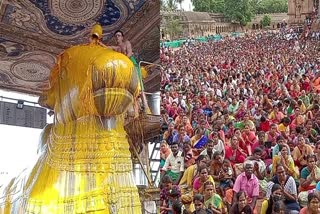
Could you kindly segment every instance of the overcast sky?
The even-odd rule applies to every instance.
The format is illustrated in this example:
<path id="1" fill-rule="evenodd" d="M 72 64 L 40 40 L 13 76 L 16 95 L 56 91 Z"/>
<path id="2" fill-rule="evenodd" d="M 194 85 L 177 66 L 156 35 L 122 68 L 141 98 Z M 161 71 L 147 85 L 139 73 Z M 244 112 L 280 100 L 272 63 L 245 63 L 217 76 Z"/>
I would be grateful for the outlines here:
<path id="1" fill-rule="evenodd" d="M 182 7 L 184 11 L 192 11 L 192 5 L 191 0 L 184 0 L 182 3 Z"/>
<path id="2" fill-rule="evenodd" d="M 38 144 L 39 136 L 42 130 L 40 129 L 27 128 L 23 127 L 12 126 L 0 124 L 0 131 L 1 135 L 0 146 L 0 185 L 4 183 L 9 179 L 19 174 L 22 170 L 31 165 L 31 167 L 38 157 L 36 153 Z M 7 97 L 26 100 L 26 101 L 37 102 L 38 97 L 0 90 L 0 96 L 0 101 L 11 102 L 15 102 L 1 98 L 1 97 Z"/>

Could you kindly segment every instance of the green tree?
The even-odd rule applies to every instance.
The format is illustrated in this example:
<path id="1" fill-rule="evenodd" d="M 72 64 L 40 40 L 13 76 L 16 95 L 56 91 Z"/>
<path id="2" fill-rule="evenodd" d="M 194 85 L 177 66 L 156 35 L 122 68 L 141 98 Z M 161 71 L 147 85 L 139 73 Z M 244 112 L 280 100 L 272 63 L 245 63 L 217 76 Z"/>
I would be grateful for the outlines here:
<path id="1" fill-rule="evenodd" d="M 174 17 L 171 17 L 166 20 L 165 29 L 166 29 L 166 33 L 170 35 L 171 40 L 174 39 L 178 38 L 182 33 L 183 31 L 182 24 L 181 26 L 180 21 L 179 19 Z"/>
<path id="2" fill-rule="evenodd" d="M 194 7 L 194 11 L 205 12 L 219 13 L 223 13 L 225 9 L 225 5 L 224 0 L 192 0 L 192 3 Z"/>
<path id="3" fill-rule="evenodd" d="M 253 1 L 257 1 L 258 3 L 256 4 L 255 13 L 257 14 L 276 13 L 287 13 L 288 11 L 288 0 L 251 0 Z"/>
<path id="4" fill-rule="evenodd" d="M 271 22 L 271 17 L 267 15 L 264 15 L 261 21 L 260 22 L 260 23 L 263 27 L 270 26 Z"/>
<path id="5" fill-rule="evenodd" d="M 165 11 L 175 11 L 177 8 L 177 1 L 181 1 L 180 5 L 183 1 L 184 0 L 160 0 L 160 10 Z"/>
<path id="6" fill-rule="evenodd" d="M 253 9 L 250 0 L 225 0 L 225 10 L 224 15 L 229 18 L 233 21 L 240 23 L 241 26 L 245 26 L 248 22 L 250 22 L 253 16 L 254 16 L 253 11 Z"/>
<path id="7" fill-rule="evenodd" d="M 160 0 L 160 10 L 162 11 L 166 11 L 167 7 L 166 9 L 166 4 L 165 0 Z"/>

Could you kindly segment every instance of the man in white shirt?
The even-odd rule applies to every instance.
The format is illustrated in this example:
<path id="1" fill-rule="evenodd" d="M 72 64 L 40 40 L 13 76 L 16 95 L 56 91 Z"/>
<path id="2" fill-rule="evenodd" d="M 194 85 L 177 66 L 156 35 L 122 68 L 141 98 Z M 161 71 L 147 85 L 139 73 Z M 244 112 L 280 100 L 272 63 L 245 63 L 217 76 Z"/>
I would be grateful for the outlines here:
<path id="1" fill-rule="evenodd" d="M 170 176 L 175 184 L 178 185 L 184 172 L 184 158 L 182 155 L 182 151 L 179 150 L 179 147 L 177 142 L 173 142 L 173 143 L 171 146 L 171 150 L 172 152 L 167 158 L 161 172 L 162 177 L 166 174 Z"/>

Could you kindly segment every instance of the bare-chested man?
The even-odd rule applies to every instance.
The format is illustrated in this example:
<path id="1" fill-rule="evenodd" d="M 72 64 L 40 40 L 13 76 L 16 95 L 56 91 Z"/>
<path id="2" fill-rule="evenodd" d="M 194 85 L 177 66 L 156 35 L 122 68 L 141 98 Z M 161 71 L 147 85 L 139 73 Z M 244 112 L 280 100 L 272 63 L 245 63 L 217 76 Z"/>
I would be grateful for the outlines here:
<path id="1" fill-rule="evenodd" d="M 122 31 L 118 30 L 114 33 L 115 39 L 116 37 L 117 46 L 112 46 L 108 47 L 111 48 L 118 52 L 120 52 L 127 56 L 133 63 L 136 68 L 139 79 L 142 92 L 142 98 L 144 109 L 145 112 L 150 113 L 151 113 L 147 103 L 146 98 L 144 92 L 144 87 L 142 79 L 142 75 L 140 67 L 135 58 L 133 55 L 132 47 L 130 41 L 125 39 L 124 40 L 124 35 Z"/>
<path id="2" fill-rule="evenodd" d="M 116 37 L 117 45 L 119 46 L 114 47 L 115 50 L 124 54 L 130 58 L 133 56 L 132 47 L 130 41 L 126 40 L 124 40 L 124 35 L 122 31 L 118 30 L 114 33 L 115 39 Z"/>

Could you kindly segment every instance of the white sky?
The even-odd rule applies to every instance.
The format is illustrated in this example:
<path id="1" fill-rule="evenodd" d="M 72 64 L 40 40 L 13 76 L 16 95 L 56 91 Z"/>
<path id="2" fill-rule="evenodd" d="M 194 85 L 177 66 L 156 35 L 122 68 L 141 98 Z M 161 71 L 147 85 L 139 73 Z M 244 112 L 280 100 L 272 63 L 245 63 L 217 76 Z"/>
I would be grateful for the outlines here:
<path id="1" fill-rule="evenodd" d="M 0 146 L 0 185 L 7 182 L 8 179 L 17 176 L 24 169 L 28 167 L 33 165 L 37 158 L 37 154 L 36 154 L 39 136 L 42 130 L 40 129 L 27 128 L 25 127 L 12 126 L 0 124 L 0 131 L 1 135 Z M 27 100 L 25 101 L 37 102 L 38 97 L 17 93 L 0 90 L 0 98 L 1 101 L 10 102 L 15 102 L 13 101 L 7 100 L 1 97 L 6 97 Z M 48 118 L 46 122 L 51 122 Z"/>
<path id="2" fill-rule="evenodd" d="M 184 0 L 182 3 L 182 7 L 184 11 L 192 11 L 193 7 L 192 6 L 191 0 Z M 180 7 L 180 5 L 177 6 Z"/>

